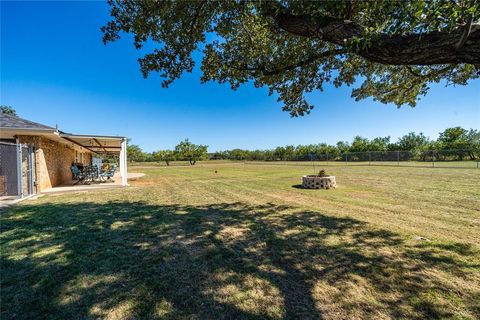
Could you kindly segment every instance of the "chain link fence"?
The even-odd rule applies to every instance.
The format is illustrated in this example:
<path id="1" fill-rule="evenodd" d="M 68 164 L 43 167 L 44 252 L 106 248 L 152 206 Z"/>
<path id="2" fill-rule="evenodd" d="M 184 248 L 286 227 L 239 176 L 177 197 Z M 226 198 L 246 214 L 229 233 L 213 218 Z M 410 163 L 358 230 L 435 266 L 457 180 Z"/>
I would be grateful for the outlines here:
<path id="1" fill-rule="evenodd" d="M 10 196 L 19 197 L 24 197 L 34 193 L 34 157 L 33 148 L 23 145 L 0 142 L 0 197 Z"/>
<path id="2" fill-rule="evenodd" d="M 287 160 L 276 160 L 266 161 L 262 163 L 295 164 L 303 165 L 310 161 L 324 165 L 362 165 L 373 166 L 377 165 L 390 166 L 405 166 L 428 167 L 441 167 L 446 168 L 450 167 L 461 168 L 480 168 L 480 151 L 460 149 L 462 150 L 437 150 L 415 151 L 382 151 L 358 152 L 309 154 L 298 157 L 291 157 Z"/>

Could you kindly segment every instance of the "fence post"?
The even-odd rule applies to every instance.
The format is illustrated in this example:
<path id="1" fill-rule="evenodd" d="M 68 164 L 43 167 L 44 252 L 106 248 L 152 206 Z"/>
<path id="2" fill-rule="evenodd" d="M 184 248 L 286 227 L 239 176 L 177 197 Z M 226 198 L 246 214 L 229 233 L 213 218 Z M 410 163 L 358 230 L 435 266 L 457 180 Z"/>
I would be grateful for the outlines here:
<path id="1" fill-rule="evenodd" d="M 328 153 L 326 153 L 326 155 L 327 167 L 329 165 L 328 161 L 329 161 Z"/>
<path id="2" fill-rule="evenodd" d="M 397 166 L 399 166 L 400 156 L 400 151 L 397 151 Z"/>
<path id="3" fill-rule="evenodd" d="M 436 151 L 432 150 L 432 167 L 434 167 L 435 161 L 434 152 Z"/>
<path id="4" fill-rule="evenodd" d="M 369 150 L 369 167 L 371 164 L 371 153 Z"/>
<path id="5" fill-rule="evenodd" d="M 345 165 L 348 165 L 348 155 L 349 154 L 345 153 Z"/>
<path id="6" fill-rule="evenodd" d="M 21 144 L 17 144 L 16 146 L 17 150 L 17 175 L 18 183 L 17 181 L 18 189 L 18 195 L 19 197 L 23 197 L 23 182 L 22 163 L 22 146 Z"/>

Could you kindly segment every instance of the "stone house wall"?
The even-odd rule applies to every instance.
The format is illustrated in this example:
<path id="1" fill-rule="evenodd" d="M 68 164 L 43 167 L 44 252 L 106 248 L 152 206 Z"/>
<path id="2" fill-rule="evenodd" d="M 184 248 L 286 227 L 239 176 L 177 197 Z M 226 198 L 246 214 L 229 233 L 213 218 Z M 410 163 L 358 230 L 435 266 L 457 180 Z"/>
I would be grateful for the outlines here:
<path id="1" fill-rule="evenodd" d="M 57 186 L 72 180 L 71 166 L 75 159 L 75 150 L 64 144 L 56 142 L 40 136 L 18 136 L 20 143 L 29 145 L 34 147 L 35 157 L 35 179 L 37 182 L 36 192 L 40 192 L 46 189 Z M 91 154 L 87 153 L 84 160 L 86 164 L 91 164 Z"/>
<path id="2" fill-rule="evenodd" d="M 29 194 L 29 175 L 27 174 L 28 168 L 28 149 L 26 148 L 22 148 L 22 173 L 23 173 L 21 178 L 22 180 L 22 185 L 23 189 L 22 190 L 22 194 L 25 195 Z"/>
<path id="3" fill-rule="evenodd" d="M 90 164 L 90 165 L 92 164 L 92 160 L 93 156 L 92 153 L 87 153 L 84 155 L 84 159 L 86 164 Z"/>

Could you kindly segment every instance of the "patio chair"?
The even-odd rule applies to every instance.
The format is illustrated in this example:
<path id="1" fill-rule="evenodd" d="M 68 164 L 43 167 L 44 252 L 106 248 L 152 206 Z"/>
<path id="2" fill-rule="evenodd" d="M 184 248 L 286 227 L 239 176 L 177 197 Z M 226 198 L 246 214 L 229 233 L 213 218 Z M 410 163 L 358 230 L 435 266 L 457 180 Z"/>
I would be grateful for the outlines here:
<path id="1" fill-rule="evenodd" d="M 102 181 L 110 180 L 112 180 L 114 182 L 112 178 L 113 178 L 116 170 L 116 165 L 112 165 L 108 170 L 104 171 L 101 172 L 100 175 L 101 178 L 105 180 Z M 105 179 L 106 177 L 106 180 Z"/>
<path id="2" fill-rule="evenodd" d="M 88 165 L 90 166 L 85 166 L 84 171 L 85 178 L 84 181 L 89 184 L 93 182 L 99 178 L 98 170 L 97 166 L 93 165 Z"/>
<path id="3" fill-rule="evenodd" d="M 71 167 L 71 171 L 73 176 L 73 180 L 77 180 L 78 181 L 74 183 L 75 185 L 79 183 L 84 181 L 85 180 L 85 176 L 84 173 L 82 173 L 76 165 L 72 165 Z"/>

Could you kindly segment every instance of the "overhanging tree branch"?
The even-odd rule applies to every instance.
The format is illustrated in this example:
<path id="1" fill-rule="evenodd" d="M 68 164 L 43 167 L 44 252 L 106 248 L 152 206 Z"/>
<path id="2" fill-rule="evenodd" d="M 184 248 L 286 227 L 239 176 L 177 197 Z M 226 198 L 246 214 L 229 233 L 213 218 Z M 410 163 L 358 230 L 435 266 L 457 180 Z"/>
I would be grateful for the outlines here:
<path id="1" fill-rule="evenodd" d="M 470 35 L 472 26 L 473 18 L 473 16 L 470 16 L 464 28 L 464 30 L 461 38 L 457 44 L 455 45 L 455 49 L 459 50 L 465 43 L 467 39 Z"/>
<path id="2" fill-rule="evenodd" d="M 348 53 L 347 50 L 341 49 L 334 49 L 330 50 L 324 51 L 319 54 L 314 55 L 298 62 L 283 66 L 266 66 L 265 64 L 252 67 L 244 64 L 242 65 L 228 64 L 229 67 L 239 70 L 244 71 L 252 71 L 259 72 L 265 76 L 271 76 L 276 75 L 302 67 L 306 66 L 312 63 L 321 58 Z"/>
<path id="3" fill-rule="evenodd" d="M 371 97 L 385 103 L 415 106 L 419 96 L 427 93 L 429 83 L 444 80 L 451 84 L 466 85 L 469 81 L 480 77 L 480 26 L 476 0 L 465 0 L 461 3 L 444 1 L 388 1 L 318 0 L 314 2 L 287 0 L 269 0 L 247 1 L 227 0 L 220 2 L 203 0 L 193 1 L 145 1 L 141 0 L 109 1 L 113 19 L 102 28 L 105 42 L 117 40 L 123 32 L 132 34 L 138 49 L 145 42 L 152 40 L 159 46 L 139 60 L 144 76 L 157 71 L 166 86 L 186 72 L 191 72 L 195 64 L 194 51 L 202 51 L 202 82 L 213 80 L 222 83 L 229 82 L 233 89 L 253 79 L 256 87 L 267 86 L 270 93 L 276 92 L 285 105 L 283 109 L 295 116 L 307 114 L 313 107 L 305 98 L 305 93 L 323 89 L 323 83 L 330 82 L 337 87 L 344 84 L 351 85 L 360 79 L 364 80 L 362 85 L 352 93 L 356 100 Z"/>
<path id="4" fill-rule="evenodd" d="M 380 34 L 376 39 L 372 39 L 365 48 L 350 47 L 348 52 L 360 55 L 370 61 L 390 65 L 424 65 L 468 63 L 476 65 L 480 64 L 480 29 L 478 25 L 472 25 L 472 19 L 469 26 L 451 31 L 434 31 L 422 34 L 411 33 L 407 34 Z M 349 20 L 342 20 L 327 16 L 296 15 L 291 13 L 278 2 L 266 1 L 263 7 L 264 14 L 273 18 L 280 28 L 292 34 L 305 37 L 314 38 L 345 47 L 349 40 L 356 38 L 365 41 L 363 27 Z M 467 36 L 464 32 L 468 29 Z"/>

